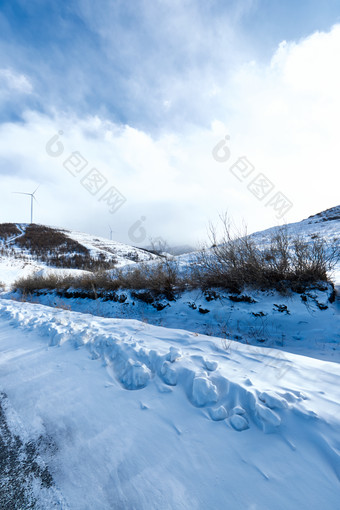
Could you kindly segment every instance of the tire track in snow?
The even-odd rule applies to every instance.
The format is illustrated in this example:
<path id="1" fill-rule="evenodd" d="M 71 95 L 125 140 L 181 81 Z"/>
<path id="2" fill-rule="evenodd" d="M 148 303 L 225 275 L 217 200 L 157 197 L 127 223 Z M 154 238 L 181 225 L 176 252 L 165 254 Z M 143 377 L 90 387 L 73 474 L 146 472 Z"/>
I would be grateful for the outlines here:
<path id="1" fill-rule="evenodd" d="M 13 510 L 43 510 L 52 509 L 67 510 L 68 508 L 63 498 L 57 489 L 48 468 L 43 461 L 39 453 L 40 446 L 48 444 L 48 438 L 40 437 L 38 443 L 30 440 L 19 417 L 11 407 L 6 394 L 1 391 L 0 396 L 0 509 Z"/>

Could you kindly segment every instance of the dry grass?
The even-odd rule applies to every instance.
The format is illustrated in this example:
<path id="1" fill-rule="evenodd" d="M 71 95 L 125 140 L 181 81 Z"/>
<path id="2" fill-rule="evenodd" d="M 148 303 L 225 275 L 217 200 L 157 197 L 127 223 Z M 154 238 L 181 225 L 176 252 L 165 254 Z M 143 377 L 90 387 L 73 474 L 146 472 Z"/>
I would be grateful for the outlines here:
<path id="1" fill-rule="evenodd" d="M 113 292 L 119 289 L 130 289 L 139 290 L 146 289 L 150 291 L 155 295 L 161 294 L 172 300 L 175 292 L 183 287 L 183 283 L 178 275 L 177 265 L 171 261 L 163 259 L 157 263 L 147 264 L 142 264 L 125 271 L 119 270 L 115 270 L 108 272 L 103 271 L 95 273 L 78 276 L 64 276 L 53 274 L 46 276 L 30 276 L 21 278 L 13 284 L 13 290 L 19 290 L 24 293 L 28 294 L 48 290 L 56 290 L 60 292 L 65 292 L 71 289 L 88 293 L 97 297 L 109 292 Z"/>
<path id="2" fill-rule="evenodd" d="M 141 264 L 124 273 L 121 273 L 118 278 L 119 286 L 126 289 L 137 289 L 135 290 L 145 289 L 149 290 L 156 294 L 164 294 L 167 298 L 172 298 L 175 292 L 183 288 L 184 283 L 179 274 L 177 263 L 175 261 L 165 258 L 155 263 L 149 264 Z"/>
<path id="3" fill-rule="evenodd" d="M 285 229 L 281 229 L 272 236 L 265 247 L 257 245 L 254 240 L 245 233 L 241 235 L 232 236 L 229 224 L 224 217 L 223 222 L 224 233 L 221 240 L 217 240 L 216 231 L 212 229 L 212 250 L 202 250 L 198 255 L 195 267 L 192 272 L 193 283 L 205 289 L 215 287 L 224 288 L 239 292 L 246 285 L 262 289 L 274 288 L 283 291 L 287 289 L 298 290 L 320 281 L 325 282 L 330 281 L 329 274 L 340 259 L 340 242 L 329 243 L 323 239 L 315 238 L 308 242 L 299 237 L 289 238 Z"/>
<path id="4" fill-rule="evenodd" d="M 322 282 L 329 282 L 329 272 L 340 259 L 340 248 L 339 241 L 330 244 L 316 236 L 309 243 L 298 237 L 290 238 L 284 229 L 276 232 L 264 247 L 257 245 L 253 239 L 246 235 L 231 236 L 229 225 L 225 219 L 223 223 L 224 230 L 222 238 L 218 240 L 214 230 L 212 230 L 213 249 L 204 249 L 197 255 L 197 259 L 185 272 L 181 272 L 175 259 L 164 258 L 152 263 L 142 263 L 122 270 L 114 269 L 109 272 L 101 271 L 76 277 L 64 277 L 53 274 L 46 277 L 33 276 L 16 281 L 13 288 L 24 293 L 35 293 L 46 290 L 55 290 L 65 296 L 99 298 L 111 293 L 117 298 L 114 293 L 119 289 L 130 289 L 136 291 L 146 291 L 145 300 L 161 295 L 169 299 L 174 299 L 175 294 L 187 289 L 206 289 L 220 288 L 239 293 L 246 285 L 259 289 L 276 289 L 283 293 L 290 291 L 302 292 L 312 285 Z"/>

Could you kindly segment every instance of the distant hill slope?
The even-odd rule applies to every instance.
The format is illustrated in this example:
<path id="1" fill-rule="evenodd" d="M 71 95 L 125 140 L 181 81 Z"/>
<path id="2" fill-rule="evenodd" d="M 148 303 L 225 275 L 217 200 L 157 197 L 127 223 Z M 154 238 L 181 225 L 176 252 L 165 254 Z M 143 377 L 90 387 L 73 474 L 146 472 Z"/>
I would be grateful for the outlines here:
<path id="1" fill-rule="evenodd" d="M 86 271 L 105 270 L 130 264 L 152 260 L 158 257 L 146 250 L 133 247 L 125 244 L 86 234 L 62 229 L 48 227 L 43 225 L 27 224 L 3 223 L 0 227 L 0 280 L 8 283 L 19 276 L 40 271 L 60 270 L 64 271 Z"/>
<path id="2" fill-rule="evenodd" d="M 306 221 L 309 223 L 315 223 L 327 221 L 340 221 L 340 205 L 339 205 L 316 214 L 309 217 Z"/>
<path id="3" fill-rule="evenodd" d="M 288 236 L 294 237 L 298 236 L 307 242 L 317 238 L 324 239 L 330 244 L 340 239 L 340 206 L 336 206 L 305 219 L 299 222 L 292 223 L 281 226 L 272 227 L 268 229 L 251 234 L 251 237 L 258 243 L 264 243 L 268 242 L 272 235 L 281 229 L 285 230 Z"/>
<path id="4" fill-rule="evenodd" d="M 298 222 L 272 227 L 265 230 L 255 232 L 249 235 L 259 246 L 268 244 L 277 231 L 284 229 L 288 236 L 293 237 L 298 236 L 307 242 L 311 241 L 316 238 L 325 239 L 330 245 L 340 239 L 340 205 L 339 205 L 316 214 Z M 187 264 L 195 260 L 196 252 L 182 254 L 177 258 L 183 267 Z M 335 272 L 335 281 L 340 285 L 340 267 L 338 266 Z"/>
<path id="5" fill-rule="evenodd" d="M 0 280 L 9 283 L 19 276 L 43 270 L 44 272 L 52 270 L 69 271 L 85 271 L 104 270 L 131 264 L 155 260 L 159 257 L 145 249 L 138 248 L 89 234 L 38 225 L 3 223 L 0 227 Z M 289 236 L 299 236 L 307 242 L 318 237 L 325 239 L 330 243 L 340 238 L 340 205 L 311 216 L 299 222 L 273 227 L 250 235 L 260 246 L 268 243 L 272 235 L 280 229 L 284 228 Z M 195 252 L 177 255 L 176 259 L 183 268 L 195 259 Z M 340 284 L 340 266 L 335 270 L 335 281 Z"/>
<path id="6" fill-rule="evenodd" d="M 307 242 L 311 241 L 316 238 L 325 239 L 329 244 L 330 247 L 340 240 L 340 205 L 334 207 L 311 216 L 299 222 L 287 224 L 283 227 L 275 227 L 259 232 L 252 234 L 252 236 L 256 242 L 261 243 L 267 242 L 271 235 L 281 228 L 285 228 L 289 236 L 298 236 Z M 340 264 L 337 264 L 332 275 L 334 281 L 338 289 L 340 290 Z"/>

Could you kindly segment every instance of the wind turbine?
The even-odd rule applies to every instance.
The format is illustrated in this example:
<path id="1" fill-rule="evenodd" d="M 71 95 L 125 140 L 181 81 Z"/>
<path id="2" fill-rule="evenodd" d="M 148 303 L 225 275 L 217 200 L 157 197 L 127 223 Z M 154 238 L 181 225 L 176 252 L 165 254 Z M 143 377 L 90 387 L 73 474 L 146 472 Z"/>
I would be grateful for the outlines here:
<path id="1" fill-rule="evenodd" d="M 112 242 L 112 235 L 114 231 L 112 229 L 110 225 L 109 224 L 110 234 L 110 239 Z"/>
<path id="2" fill-rule="evenodd" d="M 31 197 L 31 225 L 33 222 L 33 204 L 34 200 L 37 201 L 34 195 L 40 186 L 40 184 L 35 190 L 33 193 L 15 192 L 12 193 L 16 194 L 20 194 L 27 195 Z"/>

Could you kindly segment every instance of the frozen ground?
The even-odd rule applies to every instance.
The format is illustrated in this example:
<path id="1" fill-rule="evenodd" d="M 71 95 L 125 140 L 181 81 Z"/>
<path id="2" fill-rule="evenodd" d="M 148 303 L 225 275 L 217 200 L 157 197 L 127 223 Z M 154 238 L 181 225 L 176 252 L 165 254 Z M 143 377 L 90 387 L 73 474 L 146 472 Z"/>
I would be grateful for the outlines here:
<path id="1" fill-rule="evenodd" d="M 1 382 L 13 410 L 24 425 L 26 437 L 36 446 L 37 454 L 52 477 L 55 502 L 46 504 L 46 489 L 35 487 L 35 496 L 42 508 L 99 509 L 243 509 L 337 509 L 340 496 L 340 372 L 338 364 L 286 353 L 283 361 L 279 351 L 266 352 L 262 349 L 233 342 L 227 352 L 218 339 L 188 332 L 157 327 L 131 320 L 107 319 L 26 303 L 18 303 L 0 300 Z M 48 438 L 49 447 L 40 447 L 39 438 Z"/>
<path id="2" fill-rule="evenodd" d="M 128 291 L 120 291 L 113 294 L 111 300 L 80 298 L 72 290 L 65 296 L 59 296 L 54 292 L 25 298 L 34 302 L 109 318 L 137 319 L 147 323 L 167 327 L 185 329 L 192 332 L 213 336 L 220 337 L 220 344 L 228 348 L 231 340 L 264 348 L 277 348 L 284 352 L 289 352 L 306 355 L 325 360 L 340 362 L 340 303 L 338 299 L 333 302 L 328 301 L 332 294 L 332 288 L 322 291 L 314 289 L 302 294 L 291 293 L 285 296 L 273 291 L 260 292 L 249 289 L 244 291 L 241 296 L 218 290 L 203 293 L 199 291 L 186 292 L 172 301 L 164 299 L 154 299 L 152 303 L 143 302 L 151 296 L 143 291 L 136 293 Z M 21 300 L 21 293 L 4 293 L 3 297 Z M 242 301 L 236 302 L 232 299 L 245 299 L 253 302 Z"/>
<path id="3" fill-rule="evenodd" d="M 34 303 L 22 302 L 20 296 L 8 292 L 11 283 L 20 276 L 34 273 L 45 274 L 51 271 L 78 272 L 74 270 L 56 270 L 29 259 L 25 261 L 10 256 L 0 259 L 0 280 L 8 287 L 0 295 L 0 506 L 7 510 L 49 509 L 72 510 L 288 510 L 338 510 L 340 498 L 340 297 L 330 301 L 331 291 L 313 289 L 302 295 L 244 290 L 245 300 L 235 300 L 228 292 L 187 292 L 175 301 L 156 300 L 148 304 L 129 292 L 118 291 L 118 300 L 84 299 L 52 293 L 33 297 Z M 287 227 L 308 240 L 317 234 L 331 241 L 340 233 L 337 207 L 318 216 Z M 82 234 L 68 233 L 90 249 L 92 254 L 119 249 L 120 265 L 130 263 L 130 248 Z M 180 256 L 180 266 L 185 267 L 191 255 Z M 267 233 L 256 233 L 257 238 L 266 244 Z M 333 277 L 339 287 L 340 272 L 338 267 Z"/>

